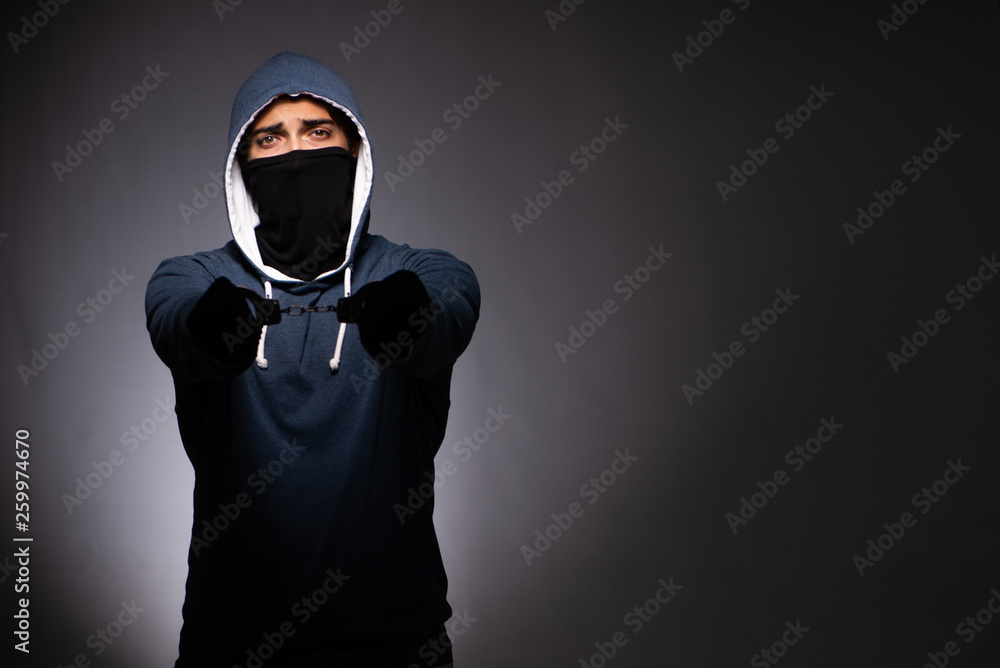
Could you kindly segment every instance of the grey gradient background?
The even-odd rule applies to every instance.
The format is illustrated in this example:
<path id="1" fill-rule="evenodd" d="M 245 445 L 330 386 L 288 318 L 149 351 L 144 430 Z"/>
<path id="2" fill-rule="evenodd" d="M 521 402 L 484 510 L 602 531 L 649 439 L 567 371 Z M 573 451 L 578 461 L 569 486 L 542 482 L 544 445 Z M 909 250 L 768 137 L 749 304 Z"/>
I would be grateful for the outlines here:
<path id="1" fill-rule="evenodd" d="M 75 2 L 65 5 L 18 51 L 3 44 L 0 250 L 2 391 L 0 479 L 3 666 L 68 666 L 81 653 L 99 667 L 171 666 L 176 654 L 191 518 L 192 473 L 172 419 L 156 423 L 158 400 L 173 403 L 171 378 L 148 344 L 142 304 L 146 281 L 162 258 L 222 246 L 230 237 L 221 195 L 186 223 L 181 211 L 223 166 L 230 106 L 242 79 L 275 52 L 288 48 L 318 57 L 345 75 L 357 93 L 372 138 L 376 171 L 371 230 L 395 241 L 449 250 L 472 265 L 482 282 L 483 312 L 473 344 L 455 367 L 451 419 L 438 461 L 455 460 L 458 469 L 437 491 L 436 519 L 455 609 L 477 619 L 454 643 L 457 667 L 605 665 L 590 658 L 619 630 L 629 639 L 607 666 L 745 666 L 797 619 L 811 630 L 780 660 L 781 666 L 920 666 L 952 640 L 961 648 L 953 667 L 996 665 L 1000 619 L 965 644 L 955 625 L 984 607 L 1000 581 L 997 482 L 997 342 L 1000 281 L 991 281 L 959 312 L 944 297 L 1000 249 L 997 225 L 998 12 L 996 2 L 928 2 L 886 41 L 875 24 L 892 13 L 891 2 L 803 3 L 752 1 L 745 12 L 729 2 L 585 2 L 553 31 L 544 15 L 557 1 L 495 3 L 413 0 L 349 64 L 338 47 L 387 3 L 244 1 L 220 18 L 210 0 L 165 3 Z M 18 428 L 31 432 L 31 655 L 13 651 L 13 440 Z M 691 406 L 680 389 L 740 335 L 740 325 L 770 306 L 779 287 L 801 298 Z M 972 469 L 861 578 L 851 559 L 861 552 L 958 458 Z M 908 190 L 852 245 L 841 226 L 898 177 Z M 782 147 L 725 203 L 714 184 L 770 136 Z M 952 320 L 896 374 L 885 357 L 940 307 Z M 791 480 L 734 536 L 725 518 L 780 467 Z M 681 74 L 670 57 L 728 6 L 737 19 Z M 533 224 L 517 231 L 510 218 L 564 168 L 576 179 Z M 383 174 L 440 126 L 449 136 L 406 182 L 390 191 Z M 578 352 L 561 361 L 554 347 L 608 297 L 620 307 Z M 782 458 L 832 415 L 845 427 L 810 463 L 794 474 Z M 950 125 L 961 137 L 917 182 L 907 181 L 900 166 Z M 72 319 L 82 331 L 26 386 L 16 370 Z M 107 116 L 116 127 L 73 172 L 58 180 L 51 166 Z M 520 550 L 575 501 L 585 512 L 529 567 Z M 835 93 L 790 140 L 774 132 L 774 121 L 804 103 L 813 84 Z M 572 152 L 598 135 L 607 116 L 629 126 L 582 174 L 569 161 Z M 636 634 L 623 618 L 670 577 L 684 588 Z M 638 460 L 591 506 L 579 489 L 626 448 Z M 489 74 L 502 85 L 455 131 L 441 117 Z M 674 255 L 626 302 L 613 288 L 659 245 Z M 115 449 L 126 461 L 70 514 L 63 499 Z M 109 106 L 158 64 L 169 75 L 122 121 Z M 99 656 L 86 641 L 134 599 L 144 612 Z M 76 308 L 124 267 L 135 279 L 87 324 Z M 512 417 L 466 462 L 452 448 L 500 408 Z M 19 0 L 3 4 L 0 28 L 16 32 L 39 5 Z M 123 433 L 146 422 L 152 433 L 134 453 L 122 446 Z"/>

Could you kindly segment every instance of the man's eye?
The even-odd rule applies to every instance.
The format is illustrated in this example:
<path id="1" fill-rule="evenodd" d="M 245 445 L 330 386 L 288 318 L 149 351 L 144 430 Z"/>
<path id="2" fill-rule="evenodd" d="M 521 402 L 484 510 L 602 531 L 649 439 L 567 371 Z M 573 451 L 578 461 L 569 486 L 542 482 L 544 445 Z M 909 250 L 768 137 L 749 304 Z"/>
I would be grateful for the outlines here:
<path id="1" fill-rule="evenodd" d="M 276 138 L 270 135 L 266 135 L 259 138 L 257 142 L 258 146 L 264 147 L 270 145 L 274 142 Z"/>
<path id="2" fill-rule="evenodd" d="M 328 130 L 320 128 L 317 129 L 312 133 L 316 136 L 324 138 L 328 137 L 332 134 Z"/>

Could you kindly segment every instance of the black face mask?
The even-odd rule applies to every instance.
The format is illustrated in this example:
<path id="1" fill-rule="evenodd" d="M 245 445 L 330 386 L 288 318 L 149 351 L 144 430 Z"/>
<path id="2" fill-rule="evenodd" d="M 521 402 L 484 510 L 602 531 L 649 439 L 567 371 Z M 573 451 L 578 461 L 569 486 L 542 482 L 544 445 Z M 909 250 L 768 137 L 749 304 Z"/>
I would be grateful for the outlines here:
<path id="1" fill-rule="evenodd" d="M 291 277 L 308 280 L 338 267 L 344 260 L 351 224 L 354 178 L 357 160 L 348 150 L 338 147 L 292 151 L 280 155 L 252 160 L 243 169 L 244 182 L 256 205 L 260 223 L 254 230 L 263 262 Z"/>

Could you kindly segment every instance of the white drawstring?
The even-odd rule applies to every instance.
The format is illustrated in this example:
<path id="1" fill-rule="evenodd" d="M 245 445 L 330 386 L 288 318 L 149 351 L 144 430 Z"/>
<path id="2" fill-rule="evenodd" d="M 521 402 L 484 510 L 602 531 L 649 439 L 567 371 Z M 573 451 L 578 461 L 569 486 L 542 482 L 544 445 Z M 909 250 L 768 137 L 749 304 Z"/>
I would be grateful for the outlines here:
<path id="1" fill-rule="evenodd" d="M 329 361 L 331 372 L 336 373 L 339 369 L 340 362 L 343 343 L 346 331 L 346 323 L 340 323 L 339 328 L 338 336 L 335 349 L 334 357 Z M 344 283 L 344 298 L 350 297 L 351 293 L 351 266 L 345 268 Z"/>
<path id="2" fill-rule="evenodd" d="M 340 323 L 337 341 L 333 358 L 331 358 L 329 363 L 331 371 L 336 374 L 339 368 L 344 338 L 346 333 L 346 323 Z M 268 325 L 263 325 L 259 341 L 256 360 L 257 366 L 261 369 L 268 369 L 268 363 L 264 356 L 265 342 Z M 349 266 L 345 269 L 344 282 L 344 298 L 351 296 L 351 267 Z M 264 281 L 265 295 L 266 299 L 272 299 L 272 287 L 270 281 Z"/>
<path id="3" fill-rule="evenodd" d="M 268 369 L 268 363 L 264 355 L 265 339 L 268 326 L 263 325 L 258 345 L 256 361 L 257 366 L 261 369 Z M 265 297 L 268 299 L 272 299 L 272 287 L 270 281 L 264 281 L 265 293 Z"/>

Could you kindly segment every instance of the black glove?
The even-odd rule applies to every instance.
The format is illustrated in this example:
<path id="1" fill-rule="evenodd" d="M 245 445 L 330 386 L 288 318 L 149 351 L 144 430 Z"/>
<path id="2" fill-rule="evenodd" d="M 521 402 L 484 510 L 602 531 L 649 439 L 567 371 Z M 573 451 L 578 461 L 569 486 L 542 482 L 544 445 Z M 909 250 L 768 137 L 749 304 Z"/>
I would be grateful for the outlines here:
<path id="1" fill-rule="evenodd" d="M 241 372 L 248 368 L 255 357 L 264 319 L 254 315 L 249 306 L 245 292 L 223 277 L 216 280 L 198 301 L 188 317 L 187 324 L 194 344 L 227 371 Z"/>
<path id="2" fill-rule="evenodd" d="M 395 273 L 380 281 L 369 282 L 353 295 L 338 302 L 338 318 L 343 322 L 357 322 L 361 342 L 366 352 L 383 368 L 396 365 L 406 361 L 411 353 L 416 338 L 426 329 L 428 321 L 433 317 L 430 310 L 431 300 L 423 284 L 415 273 L 403 270 Z"/>

